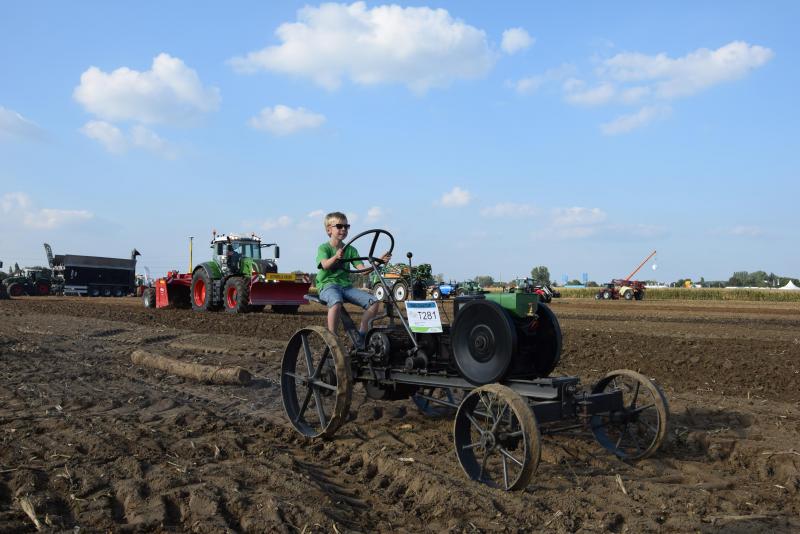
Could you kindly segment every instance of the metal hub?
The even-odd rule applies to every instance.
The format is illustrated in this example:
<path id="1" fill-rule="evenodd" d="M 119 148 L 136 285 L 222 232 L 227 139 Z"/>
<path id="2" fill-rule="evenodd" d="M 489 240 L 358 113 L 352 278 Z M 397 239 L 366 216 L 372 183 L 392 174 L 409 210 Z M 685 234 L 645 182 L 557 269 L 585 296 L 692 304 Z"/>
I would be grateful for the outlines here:
<path id="1" fill-rule="evenodd" d="M 475 359 L 480 362 L 487 362 L 494 355 L 495 349 L 495 336 L 491 329 L 486 324 L 478 324 L 471 330 L 469 335 L 470 351 Z"/>

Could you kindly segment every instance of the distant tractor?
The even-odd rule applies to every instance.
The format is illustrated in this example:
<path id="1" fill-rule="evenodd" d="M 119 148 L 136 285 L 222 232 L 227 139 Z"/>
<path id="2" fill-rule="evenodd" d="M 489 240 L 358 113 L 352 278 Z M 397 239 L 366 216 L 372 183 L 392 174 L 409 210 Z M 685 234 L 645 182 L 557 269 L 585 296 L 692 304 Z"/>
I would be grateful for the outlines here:
<path id="1" fill-rule="evenodd" d="M 630 279 L 656 254 L 655 249 L 645 260 L 641 262 L 637 268 L 624 279 L 614 279 L 599 290 L 595 295 L 595 299 L 600 300 L 615 300 L 620 299 L 629 300 L 644 300 L 646 287 L 644 282 Z"/>
<path id="2" fill-rule="evenodd" d="M 431 298 L 435 300 L 445 299 L 459 295 L 458 291 L 460 286 L 455 282 L 451 282 L 445 283 L 440 283 L 432 285 L 430 289 Z"/>
<path id="3" fill-rule="evenodd" d="M 537 294 L 540 302 L 550 303 L 553 298 L 558 298 L 561 296 L 560 292 L 550 287 L 549 284 L 538 284 L 533 278 L 519 278 L 512 281 L 509 292 L 516 292 Z"/>
<path id="4" fill-rule="evenodd" d="M 304 297 L 310 286 L 307 275 L 290 273 L 278 273 L 278 268 L 275 260 L 279 257 L 279 246 L 275 243 L 262 243 L 261 238 L 253 234 L 245 236 L 235 234 L 219 235 L 215 232 L 211 239 L 212 259 L 195 267 L 190 273 L 169 272 L 166 277 L 156 280 L 155 287 L 143 289 L 143 302 L 146 308 L 163 308 L 168 306 L 188 308 L 198 311 L 217 311 L 221 309 L 231 313 L 261 312 L 269 304 L 273 311 L 279 313 L 296 313 L 300 305 L 307 303 Z M 274 258 L 262 258 L 261 249 L 274 246 Z"/>
<path id="5" fill-rule="evenodd" d="M 426 284 L 430 278 L 431 264 L 421 264 L 415 267 L 399 263 L 386 265 L 380 269 L 385 286 L 374 272 L 370 278 L 370 283 L 372 287 L 372 292 L 379 301 L 385 301 L 387 296 L 386 291 L 389 290 L 394 300 L 398 302 L 406 301 L 409 297 L 419 301 L 426 297 Z"/>
<path id="6" fill-rule="evenodd" d="M 6 277 L 0 283 L 9 297 L 17 297 L 26 295 L 31 296 L 45 296 L 51 294 L 51 279 L 50 275 L 46 270 L 38 268 L 25 268 L 22 272 Z"/>

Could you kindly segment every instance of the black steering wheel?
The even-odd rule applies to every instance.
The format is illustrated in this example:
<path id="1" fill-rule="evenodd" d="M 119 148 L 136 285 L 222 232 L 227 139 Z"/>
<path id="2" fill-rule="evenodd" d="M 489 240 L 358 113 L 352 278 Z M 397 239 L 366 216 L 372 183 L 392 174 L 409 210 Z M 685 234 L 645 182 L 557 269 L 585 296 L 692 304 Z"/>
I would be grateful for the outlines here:
<path id="1" fill-rule="evenodd" d="M 360 233 L 355 236 L 344 246 L 343 250 L 345 250 L 353 244 L 357 240 L 367 235 L 374 234 L 370 248 L 367 256 L 346 259 L 346 263 L 347 267 L 343 267 L 347 272 L 356 274 L 365 273 L 373 270 L 373 265 L 386 263 L 382 259 L 375 256 L 375 249 L 381 234 L 385 234 L 390 239 L 390 245 L 387 253 L 391 254 L 394 247 L 394 238 L 389 232 L 381 229 L 372 229 Z M 370 267 L 355 268 L 357 269 L 350 268 L 353 262 L 366 262 L 370 263 Z"/>

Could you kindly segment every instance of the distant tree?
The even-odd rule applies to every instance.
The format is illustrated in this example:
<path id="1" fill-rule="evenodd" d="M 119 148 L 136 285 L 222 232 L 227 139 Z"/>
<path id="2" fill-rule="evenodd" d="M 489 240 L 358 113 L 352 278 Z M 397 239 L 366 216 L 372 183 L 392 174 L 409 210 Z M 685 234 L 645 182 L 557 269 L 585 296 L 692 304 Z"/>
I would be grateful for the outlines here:
<path id="1" fill-rule="evenodd" d="M 597 282 L 593 281 L 588 281 L 586 285 L 586 287 L 599 287 Z"/>
<path id="2" fill-rule="evenodd" d="M 574 280 L 570 280 L 567 285 L 582 285 L 582 282 L 576 279 L 572 279 Z"/>
<path id="3" fill-rule="evenodd" d="M 438 273 L 432 278 L 438 283 L 444 283 L 444 277 L 443 273 Z"/>
<path id="4" fill-rule="evenodd" d="M 495 282 L 492 276 L 486 275 L 479 275 L 474 278 L 475 282 L 483 287 L 495 286 Z"/>
<path id="5" fill-rule="evenodd" d="M 740 271 L 738 272 L 734 272 L 730 279 L 728 281 L 728 285 L 738 287 L 742 287 L 748 285 L 748 281 L 750 276 L 747 271 Z"/>
<path id="6" fill-rule="evenodd" d="M 536 283 L 543 284 L 550 284 L 550 276 L 549 269 L 545 266 L 538 266 L 531 269 L 531 277 Z"/>
<path id="7" fill-rule="evenodd" d="M 14 271 L 10 274 L 14 274 L 15 275 L 21 272 L 21 270 L 18 264 L 18 263 L 15 262 L 14 267 Z"/>

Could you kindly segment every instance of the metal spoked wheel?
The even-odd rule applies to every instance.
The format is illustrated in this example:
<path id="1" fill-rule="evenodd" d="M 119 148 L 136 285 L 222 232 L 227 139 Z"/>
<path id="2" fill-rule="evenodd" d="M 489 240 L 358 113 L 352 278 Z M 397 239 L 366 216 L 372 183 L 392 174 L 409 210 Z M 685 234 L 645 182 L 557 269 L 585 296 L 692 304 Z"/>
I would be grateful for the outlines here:
<path id="1" fill-rule="evenodd" d="M 462 390 L 455 390 L 451 388 L 445 388 L 425 387 L 420 389 L 411 398 L 421 413 L 428 417 L 435 418 L 441 418 L 450 417 L 456 412 L 460 400 L 463 395 Z"/>
<path id="2" fill-rule="evenodd" d="M 458 408 L 454 424 L 454 443 L 459 461 L 466 474 L 472 479 L 488 485 L 506 490 L 517 490 L 525 488 L 538 466 L 541 453 L 541 440 L 534 414 L 523 398 L 508 387 L 498 384 L 489 384 L 476 389 L 469 393 Z"/>
<path id="3" fill-rule="evenodd" d="M 299 432 L 308 437 L 330 437 L 346 420 L 352 397 L 352 377 L 349 359 L 336 336 L 323 327 L 311 326 L 300 330 L 293 335 L 288 344 L 283 357 L 281 375 L 281 387 L 284 410 L 291 423 Z"/>
<path id="4" fill-rule="evenodd" d="M 591 418 L 590 425 L 596 440 L 605 448 L 623 460 L 636 460 L 649 457 L 660 447 L 666 435 L 669 413 L 667 400 L 660 388 L 652 381 L 640 373 L 630 370 L 617 370 L 609 373 L 594 386 L 592 392 L 597 393 L 618 390 L 622 393 L 622 409 L 595 415 Z"/>

